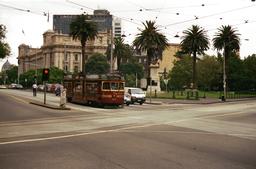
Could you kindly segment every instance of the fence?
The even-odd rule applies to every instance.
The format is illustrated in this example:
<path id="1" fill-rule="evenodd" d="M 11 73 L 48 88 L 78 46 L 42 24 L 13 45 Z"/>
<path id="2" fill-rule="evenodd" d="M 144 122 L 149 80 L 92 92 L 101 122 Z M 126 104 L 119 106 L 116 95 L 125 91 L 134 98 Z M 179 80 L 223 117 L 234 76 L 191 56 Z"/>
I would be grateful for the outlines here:
<path id="1" fill-rule="evenodd" d="M 163 92 L 154 92 L 151 97 L 153 98 L 157 98 L 176 99 L 184 99 L 193 100 L 197 100 L 201 98 L 211 98 L 220 99 L 222 95 L 223 97 L 223 92 L 217 91 L 208 91 L 190 90 L 185 90 L 181 91 L 171 90 L 173 91 Z M 227 99 L 234 99 L 245 98 L 249 98 L 256 97 L 256 91 L 239 91 L 233 92 L 235 91 L 230 91 L 228 92 L 227 93 Z M 149 94 L 150 93 L 147 93 L 147 97 L 150 97 Z"/>

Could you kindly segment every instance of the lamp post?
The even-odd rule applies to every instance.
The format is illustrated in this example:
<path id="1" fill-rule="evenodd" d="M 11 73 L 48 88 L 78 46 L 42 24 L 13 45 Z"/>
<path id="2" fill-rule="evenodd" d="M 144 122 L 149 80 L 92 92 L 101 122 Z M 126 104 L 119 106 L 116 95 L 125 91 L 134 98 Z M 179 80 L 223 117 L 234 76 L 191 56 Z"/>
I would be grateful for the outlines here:
<path id="1" fill-rule="evenodd" d="M 110 57 L 110 73 L 113 73 L 113 20 L 112 18 L 111 25 L 111 42 Z"/>
<path id="2" fill-rule="evenodd" d="M 223 95 L 224 93 L 224 99 L 223 97 L 222 101 L 226 101 L 226 95 L 227 97 L 226 88 L 226 49 L 225 51 L 226 45 L 224 41 L 224 46 L 223 57 L 224 55 L 223 60 L 223 93 L 224 91 Z"/>

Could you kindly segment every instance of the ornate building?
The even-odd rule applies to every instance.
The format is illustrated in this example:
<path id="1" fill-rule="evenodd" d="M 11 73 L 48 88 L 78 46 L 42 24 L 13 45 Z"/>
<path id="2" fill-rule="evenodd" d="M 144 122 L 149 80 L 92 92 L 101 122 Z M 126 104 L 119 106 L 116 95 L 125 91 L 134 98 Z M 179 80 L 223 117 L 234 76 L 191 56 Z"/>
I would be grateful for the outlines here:
<path id="1" fill-rule="evenodd" d="M 1 72 L 4 72 L 11 69 L 13 66 L 14 65 L 10 64 L 10 61 L 9 63 L 8 58 L 4 64 L 3 64 Z"/>
<path id="2" fill-rule="evenodd" d="M 33 48 L 27 45 L 23 44 L 19 45 L 18 68 L 18 74 L 21 74 L 31 69 L 48 68 L 54 66 L 62 69 L 67 72 L 78 72 L 82 70 L 82 66 L 81 45 L 79 40 L 73 40 L 69 35 L 70 32 L 69 27 L 70 23 L 79 15 L 53 15 L 53 31 L 51 30 L 46 31 L 43 35 L 43 45 L 39 48 Z M 97 38 L 93 41 L 87 41 L 85 50 L 86 54 L 85 58 L 86 60 L 94 53 L 100 53 L 105 54 L 108 47 L 111 43 L 111 37 L 113 37 L 113 16 L 106 10 L 95 10 L 93 15 L 88 15 L 88 18 L 95 22 L 96 22 L 98 30 Z M 117 26 L 120 26 L 117 33 L 121 33 L 121 24 L 122 23 L 118 22 Z"/>
<path id="3" fill-rule="evenodd" d="M 57 33 L 49 30 L 43 34 L 43 45 L 39 48 L 32 48 L 27 45 L 23 44 L 20 45 L 19 48 L 18 65 L 19 63 L 18 69 L 19 75 L 31 69 L 48 68 L 54 66 L 62 69 L 67 72 L 77 72 L 82 70 L 82 62 L 81 49 L 81 45 L 79 40 L 73 40 L 69 35 Z M 86 50 L 85 48 L 86 56 L 86 60 L 94 53 L 100 53 L 105 54 L 108 46 L 109 45 L 110 33 L 106 32 L 99 32 L 97 38 L 93 41 L 88 41 L 86 44 Z"/>

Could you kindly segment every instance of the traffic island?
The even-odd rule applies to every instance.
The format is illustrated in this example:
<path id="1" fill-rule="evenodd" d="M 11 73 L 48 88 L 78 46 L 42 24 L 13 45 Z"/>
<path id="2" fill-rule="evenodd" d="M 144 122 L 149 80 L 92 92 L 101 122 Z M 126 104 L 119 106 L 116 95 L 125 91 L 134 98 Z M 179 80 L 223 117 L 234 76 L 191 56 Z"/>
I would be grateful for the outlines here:
<path id="1" fill-rule="evenodd" d="M 52 109 L 59 110 L 71 110 L 71 108 L 63 107 L 64 106 L 59 106 L 47 104 L 45 104 L 41 102 L 35 101 L 30 101 L 32 102 L 28 102 L 31 104 L 40 106 Z"/>

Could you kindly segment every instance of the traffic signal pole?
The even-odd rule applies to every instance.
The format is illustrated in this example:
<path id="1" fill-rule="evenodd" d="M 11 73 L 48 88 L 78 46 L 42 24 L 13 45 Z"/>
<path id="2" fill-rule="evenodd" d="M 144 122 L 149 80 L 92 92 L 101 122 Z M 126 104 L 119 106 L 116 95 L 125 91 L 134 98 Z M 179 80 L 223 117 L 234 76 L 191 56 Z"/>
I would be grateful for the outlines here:
<path id="1" fill-rule="evenodd" d="M 44 82 L 44 104 L 46 104 L 46 82 L 44 80 L 43 84 Z"/>
<path id="2" fill-rule="evenodd" d="M 44 85 L 44 104 L 46 104 L 46 81 L 50 80 L 49 79 L 50 70 L 48 68 L 44 68 L 42 74 L 43 72 L 42 76 L 42 80 Z"/>

